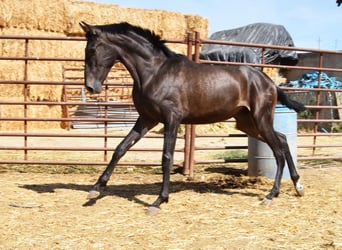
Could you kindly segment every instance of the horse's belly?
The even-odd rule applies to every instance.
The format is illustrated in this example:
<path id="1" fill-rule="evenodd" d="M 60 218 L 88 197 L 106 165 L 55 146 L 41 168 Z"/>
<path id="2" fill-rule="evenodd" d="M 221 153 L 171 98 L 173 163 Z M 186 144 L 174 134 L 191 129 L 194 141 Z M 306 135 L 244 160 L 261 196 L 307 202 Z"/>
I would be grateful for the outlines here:
<path id="1" fill-rule="evenodd" d="M 213 123 L 223 121 L 228 119 L 232 117 L 237 113 L 239 108 L 232 110 L 219 110 L 214 112 L 200 113 L 195 114 L 191 113 L 183 118 L 182 123 L 187 124 L 202 124 Z"/>
<path id="2" fill-rule="evenodd" d="M 187 111 L 184 115 L 183 123 L 201 124 L 218 122 L 221 121 L 226 120 L 232 117 L 244 107 L 248 104 L 245 102 L 245 98 L 241 98 L 238 91 L 229 91 L 223 88 L 213 91 L 214 88 L 210 90 L 207 90 L 205 95 L 198 95 L 199 97 L 195 99 L 191 99 L 186 105 L 186 109 Z"/>

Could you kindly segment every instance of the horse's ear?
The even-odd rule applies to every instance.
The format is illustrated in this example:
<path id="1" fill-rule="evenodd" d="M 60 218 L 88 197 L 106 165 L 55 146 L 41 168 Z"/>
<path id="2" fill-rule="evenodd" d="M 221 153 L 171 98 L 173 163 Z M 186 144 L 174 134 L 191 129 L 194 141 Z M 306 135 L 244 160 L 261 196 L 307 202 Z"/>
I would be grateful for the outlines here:
<path id="1" fill-rule="evenodd" d="M 96 32 L 94 27 L 88 24 L 83 21 L 82 20 L 79 24 L 84 31 L 84 32 L 94 35 L 96 35 Z"/>

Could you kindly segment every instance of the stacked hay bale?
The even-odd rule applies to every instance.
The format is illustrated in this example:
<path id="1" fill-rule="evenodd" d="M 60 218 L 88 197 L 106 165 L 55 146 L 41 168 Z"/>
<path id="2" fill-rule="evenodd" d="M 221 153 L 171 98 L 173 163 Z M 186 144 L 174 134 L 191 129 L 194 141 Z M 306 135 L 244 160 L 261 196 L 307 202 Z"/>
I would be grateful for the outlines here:
<path id="1" fill-rule="evenodd" d="M 279 68 L 263 68 L 263 72 L 264 72 L 274 81 L 276 85 L 278 85 L 282 83 L 286 83 L 287 81 L 287 79 L 279 73 Z"/>
<path id="2" fill-rule="evenodd" d="M 79 26 L 79 21 L 85 21 L 91 24 L 106 24 L 126 21 L 153 30 L 163 38 L 181 39 L 185 37 L 186 33 L 192 31 L 199 31 L 203 37 L 207 37 L 208 27 L 208 20 L 196 15 L 189 15 L 159 10 L 147 10 L 131 8 L 122 8 L 117 5 L 100 4 L 89 2 L 70 0 L 52 0 L 48 1 L 36 0 L 7 0 L 0 2 L 0 35 L 57 36 L 83 36 L 83 32 Z M 0 60 L 0 80 L 6 80 L 63 81 L 63 66 L 79 66 L 84 63 L 30 61 L 27 63 L 28 75 L 24 75 L 25 61 L 8 61 Z M 22 84 L 2 84 L 0 95 L 1 100 L 8 101 L 24 101 L 23 92 L 28 91 L 28 101 L 60 101 L 62 97 L 62 86 L 52 85 L 39 85 L 29 84 L 25 90 Z M 40 57 L 69 58 L 83 58 L 85 42 L 35 40 L 29 42 L 29 50 L 27 56 Z M 0 56 L 25 57 L 25 40 L 0 40 Z M 63 112 L 61 106 L 45 105 L 29 105 L 27 112 L 30 117 L 63 117 Z M 24 109 L 19 105 L 0 105 L 0 113 L 1 117 L 23 117 Z M 29 122 L 29 129 L 54 128 L 59 128 L 62 123 L 50 122 Z M 1 122 L 0 130 L 22 129 L 24 122 Z M 180 53 L 185 53 L 186 49 L 184 45 L 170 45 L 171 48 Z"/>

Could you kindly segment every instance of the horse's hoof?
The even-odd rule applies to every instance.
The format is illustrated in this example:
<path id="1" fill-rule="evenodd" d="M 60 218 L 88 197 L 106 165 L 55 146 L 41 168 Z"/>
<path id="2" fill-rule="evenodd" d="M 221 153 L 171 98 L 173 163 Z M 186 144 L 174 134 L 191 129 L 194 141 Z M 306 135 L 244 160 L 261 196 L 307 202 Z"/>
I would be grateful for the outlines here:
<path id="1" fill-rule="evenodd" d="M 94 199 L 100 196 L 100 192 L 95 190 L 90 190 L 92 191 L 89 191 L 87 198 L 88 199 Z"/>
<path id="2" fill-rule="evenodd" d="M 302 197 L 303 195 L 304 197 L 304 187 L 305 186 L 301 185 L 298 181 L 295 188 L 296 189 L 297 195 Z"/>
<path id="3" fill-rule="evenodd" d="M 158 211 L 162 210 L 158 207 L 154 206 L 150 206 L 147 210 L 147 214 L 150 216 L 154 216 L 160 212 Z"/>
<path id="4" fill-rule="evenodd" d="M 272 199 L 264 198 L 261 202 L 260 204 L 266 206 L 270 206 L 272 203 Z"/>

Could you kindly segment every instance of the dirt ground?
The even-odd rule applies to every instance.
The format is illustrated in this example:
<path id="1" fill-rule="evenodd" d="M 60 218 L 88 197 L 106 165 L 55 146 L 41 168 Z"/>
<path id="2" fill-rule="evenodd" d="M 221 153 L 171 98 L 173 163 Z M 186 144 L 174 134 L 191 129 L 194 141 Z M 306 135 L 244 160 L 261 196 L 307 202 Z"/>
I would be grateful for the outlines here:
<path id="1" fill-rule="evenodd" d="M 23 173 L 12 171 L 0 171 L 0 249 L 342 249 L 342 166 L 338 164 L 331 166 L 310 166 L 299 169 L 305 189 L 305 198 L 296 197 L 293 187 L 289 180 L 283 181 L 280 195 L 270 206 L 260 205 L 260 201 L 271 187 L 272 181 L 265 178 L 250 178 L 243 175 L 243 171 L 226 168 L 210 168 L 195 174 L 194 180 L 188 181 L 185 176 L 176 173 L 171 176 L 171 193 L 169 203 L 163 204 L 160 212 L 154 216 L 147 215 L 147 205 L 154 201 L 160 189 L 161 174 L 127 173 L 114 173 L 107 189 L 101 198 L 92 203 L 86 200 L 87 193 L 99 174 L 65 174 Z"/>

